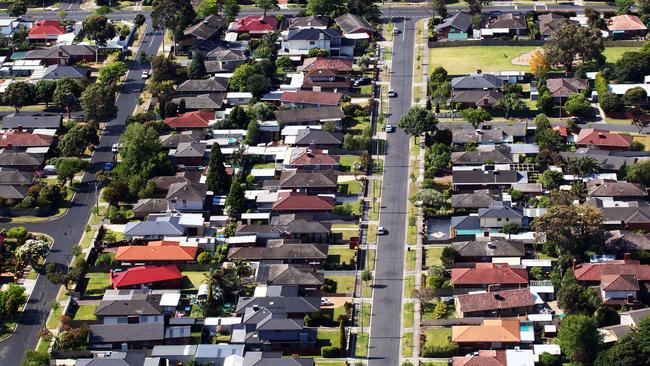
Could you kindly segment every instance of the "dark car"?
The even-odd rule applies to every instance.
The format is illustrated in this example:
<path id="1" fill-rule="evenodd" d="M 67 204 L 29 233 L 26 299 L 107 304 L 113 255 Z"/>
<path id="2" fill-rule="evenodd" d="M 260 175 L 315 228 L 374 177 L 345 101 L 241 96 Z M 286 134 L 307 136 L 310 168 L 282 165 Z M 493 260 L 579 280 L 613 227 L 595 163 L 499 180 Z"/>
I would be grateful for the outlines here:
<path id="1" fill-rule="evenodd" d="M 353 85 L 356 86 L 367 85 L 371 83 L 371 79 L 367 77 L 361 77 L 355 80 L 354 79 Z"/>

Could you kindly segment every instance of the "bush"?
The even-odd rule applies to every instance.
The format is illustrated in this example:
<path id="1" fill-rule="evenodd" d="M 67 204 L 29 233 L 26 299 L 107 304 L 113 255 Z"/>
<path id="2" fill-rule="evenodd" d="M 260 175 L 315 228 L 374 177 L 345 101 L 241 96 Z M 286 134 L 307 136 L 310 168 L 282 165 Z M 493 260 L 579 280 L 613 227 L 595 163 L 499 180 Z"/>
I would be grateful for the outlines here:
<path id="1" fill-rule="evenodd" d="M 111 253 L 102 253 L 102 254 L 98 256 L 95 262 L 95 266 L 109 265 L 109 266 L 113 264 L 114 262 L 115 254 Z"/>
<path id="2" fill-rule="evenodd" d="M 423 347 L 422 356 L 430 358 L 445 358 L 452 357 L 458 354 L 459 350 L 459 346 L 451 342 L 447 344 L 440 346 L 427 346 Z"/>
<path id="3" fill-rule="evenodd" d="M 197 262 L 200 264 L 206 264 L 210 263 L 212 259 L 210 253 L 203 251 L 205 252 L 201 252 L 197 257 Z"/>
<path id="4" fill-rule="evenodd" d="M 605 113 L 620 112 L 624 110 L 624 102 L 622 97 L 611 92 L 607 92 L 599 96 L 599 101 L 601 107 Z"/>
<path id="5" fill-rule="evenodd" d="M 333 358 L 338 357 L 341 353 L 341 352 L 340 348 L 331 346 L 325 346 L 321 347 L 321 357 L 326 358 Z"/>
<path id="6" fill-rule="evenodd" d="M 119 209 L 114 206 L 110 206 L 108 211 L 107 216 L 112 224 L 126 224 L 127 220 L 125 212 Z"/>

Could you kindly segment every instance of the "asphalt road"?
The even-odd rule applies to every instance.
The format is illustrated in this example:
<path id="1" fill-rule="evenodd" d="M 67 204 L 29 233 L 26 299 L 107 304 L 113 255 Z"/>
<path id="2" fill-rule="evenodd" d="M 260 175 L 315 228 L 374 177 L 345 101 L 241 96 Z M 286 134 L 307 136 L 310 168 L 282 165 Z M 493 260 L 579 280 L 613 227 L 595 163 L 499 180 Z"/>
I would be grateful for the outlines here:
<path id="1" fill-rule="evenodd" d="M 388 235 L 378 236 L 375 278 L 369 347 L 369 366 L 399 365 L 401 344 L 400 339 L 404 259 L 407 213 L 407 200 L 409 156 L 409 137 L 398 127 L 395 132 L 387 135 L 387 154 L 385 160 L 381 203 L 380 224 L 388 231 Z M 395 25 L 401 29 L 402 33 L 395 36 L 393 46 L 392 69 L 390 88 L 399 95 L 389 101 L 389 123 L 396 127 L 399 119 L 411 106 L 415 19 L 402 20 L 397 18 Z"/>
<path id="2" fill-rule="evenodd" d="M 91 170 L 83 176 L 79 192 L 74 196 L 72 205 L 65 215 L 52 221 L 22 225 L 30 231 L 43 232 L 53 237 L 55 241 L 47 260 L 48 263 L 59 263 L 67 266 L 72 258 L 72 247 L 78 243 L 82 235 L 92 209 L 96 202 L 94 172 L 102 168 L 104 163 L 113 161 L 112 144 L 117 142 L 124 127 L 125 120 L 131 115 L 137 104 L 138 97 L 144 86 L 144 82 L 141 78 L 142 71 L 149 68 L 134 62 L 130 64 L 126 79 L 116 100 L 116 104 L 119 110 L 117 116 L 106 124 L 106 132 L 100 137 L 100 142 L 91 160 Z M 38 340 L 38 333 L 44 327 L 45 321 L 49 313 L 51 301 L 55 299 L 59 286 L 53 284 L 44 276 L 39 276 L 36 285 L 16 330 L 9 338 L 0 343 L 0 365 L 12 366 L 19 365 L 25 351 L 34 349 Z M 148 33 L 144 38 L 140 49 L 150 55 L 155 55 L 160 46 L 162 39 L 162 31 Z M 2 225 L 6 227 L 11 225 Z"/>

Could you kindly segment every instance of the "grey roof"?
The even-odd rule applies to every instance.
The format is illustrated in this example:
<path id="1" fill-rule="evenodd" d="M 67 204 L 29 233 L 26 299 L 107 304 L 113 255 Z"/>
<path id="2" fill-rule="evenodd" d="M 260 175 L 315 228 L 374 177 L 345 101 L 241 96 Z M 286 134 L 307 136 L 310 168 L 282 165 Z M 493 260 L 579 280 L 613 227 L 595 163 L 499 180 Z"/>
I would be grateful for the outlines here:
<path id="1" fill-rule="evenodd" d="M 238 302 L 234 312 L 242 315 L 246 308 L 257 306 L 261 308 L 263 307 L 273 312 L 296 313 L 312 313 L 320 311 L 320 305 L 321 297 L 315 297 L 292 296 L 288 297 L 241 297 Z"/>
<path id="2" fill-rule="evenodd" d="M 454 185 L 461 184 L 470 185 L 493 184 L 510 184 L 517 183 L 519 179 L 519 173 L 513 170 L 489 171 L 471 170 L 473 171 L 453 171 L 452 177 Z"/>
<path id="3" fill-rule="evenodd" d="M 545 13 L 547 14 L 542 14 L 538 17 L 540 34 L 543 36 L 550 36 L 557 29 L 564 24 L 570 24 L 568 23 L 578 24 L 578 22 L 565 18 L 563 15 L 556 13 Z"/>
<path id="4" fill-rule="evenodd" d="M 375 29 L 363 18 L 359 16 L 349 13 L 348 13 L 335 18 L 335 21 L 344 32 L 349 34 L 352 33 L 358 33 L 362 32 L 367 33 L 374 33 Z"/>
<path id="5" fill-rule="evenodd" d="M 2 129 L 16 129 L 20 127 L 27 129 L 35 129 L 39 128 L 50 129 L 57 129 L 61 126 L 62 116 L 58 114 L 28 114 L 24 112 L 18 115 L 14 113 L 8 115 L 2 118 Z"/>
<path id="6" fill-rule="evenodd" d="M 30 187 L 26 186 L 2 185 L 0 185 L 0 197 L 5 199 L 14 200 L 22 200 L 26 195 Z"/>
<path id="7" fill-rule="evenodd" d="M 94 56 L 95 52 L 94 47 L 87 45 L 72 44 L 74 45 L 62 45 L 54 46 L 50 48 L 46 49 L 36 49 L 28 51 L 24 59 L 40 59 L 73 57 L 88 56 Z"/>
<path id="8" fill-rule="evenodd" d="M 620 313 L 621 316 L 625 315 L 630 316 L 636 325 L 641 320 L 649 316 L 650 316 L 650 308 L 643 308 L 645 309 L 640 309 L 623 312 Z"/>
<path id="9" fill-rule="evenodd" d="M 0 166 L 6 167 L 19 166 L 38 166 L 43 163 L 44 157 L 42 154 L 37 155 L 33 154 L 29 154 L 24 152 L 13 152 L 3 151 L 0 155 Z"/>
<path id="10" fill-rule="evenodd" d="M 28 172 L 24 172 L 12 169 L 0 169 L 0 185 L 32 185 L 34 177 L 34 173 Z"/>
<path id="11" fill-rule="evenodd" d="M 206 195 L 206 187 L 204 184 L 193 182 L 189 182 L 185 182 L 173 183 L 170 187 L 168 192 L 166 196 L 167 199 L 173 199 L 193 201 L 201 201 L 205 199 Z"/>
<path id="12" fill-rule="evenodd" d="M 608 151 L 583 148 L 579 148 L 574 152 L 560 152 L 560 154 L 565 160 L 572 157 L 581 158 L 586 156 L 590 156 L 597 160 L 600 166 L 601 170 L 608 171 L 618 171 L 624 166 L 630 166 L 639 161 L 646 157 L 645 156 L 636 152 L 636 156 L 628 156 Z"/>
<path id="13" fill-rule="evenodd" d="M 259 352 L 247 351 L 244 357 L 244 362 L 243 366 L 314 366 L 314 358 L 288 358 L 282 357 L 282 352 Z"/>
<path id="14" fill-rule="evenodd" d="M 189 326 L 169 326 L 165 328 L 164 333 L 164 338 L 167 339 L 182 338 L 186 338 L 191 337 L 191 327 Z"/>
<path id="15" fill-rule="evenodd" d="M 491 89 L 489 90 L 454 90 L 453 95 L 451 100 L 456 103 L 472 104 L 478 107 L 490 107 L 495 105 L 502 97 L 502 93 L 496 90 Z"/>
<path id="16" fill-rule="evenodd" d="M 298 40 L 313 41 L 322 39 L 329 40 L 342 37 L 342 33 L 340 30 L 330 29 L 303 28 L 304 29 L 293 29 L 289 30 L 287 36 L 287 40 L 291 41 Z"/>
<path id="17" fill-rule="evenodd" d="M 106 325 L 102 324 L 89 326 L 89 342 L 92 344 L 145 341 L 162 341 L 165 337 L 165 327 L 163 322 L 153 322 L 151 323 L 138 323 L 128 324 Z"/>
<path id="18" fill-rule="evenodd" d="M 605 222 L 627 224 L 646 224 L 650 223 L 650 207 L 646 206 L 642 207 L 602 207 L 601 211 L 603 215 L 603 221 Z"/>
<path id="19" fill-rule="evenodd" d="M 101 301 L 95 311 L 95 315 L 100 317 L 107 316 L 156 315 L 162 314 L 162 310 L 158 304 L 160 300 L 160 295 L 156 296 L 150 296 L 145 300 L 117 300 Z"/>
<path id="20" fill-rule="evenodd" d="M 198 345 L 157 345 L 153 347 L 151 354 L 152 357 L 169 357 L 188 356 L 192 356 L 196 354 L 197 349 Z"/>
<path id="21" fill-rule="evenodd" d="M 114 351 L 102 358 L 81 358 L 76 360 L 74 366 L 145 366 L 146 352 L 131 350 L 127 352 L 120 352 Z"/>
<path id="22" fill-rule="evenodd" d="M 518 210 L 508 206 L 500 201 L 495 201 L 490 207 L 486 208 L 480 208 L 478 212 L 480 218 L 486 217 L 499 218 L 522 218 L 523 214 Z"/>
<path id="23" fill-rule="evenodd" d="M 457 230 L 472 230 L 480 228 L 480 218 L 477 216 L 452 216 L 451 219 L 450 226 Z"/>
<path id="24" fill-rule="evenodd" d="M 53 80 L 57 80 L 63 78 L 80 79 L 86 76 L 87 69 L 82 69 L 77 67 L 65 65 L 50 65 L 45 69 L 43 74 L 42 79 Z"/>
<path id="25" fill-rule="evenodd" d="M 499 78 L 492 74 L 479 73 L 481 74 L 474 74 L 463 76 L 453 78 L 451 82 L 452 88 L 457 90 L 464 89 L 473 89 L 477 90 L 490 89 L 499 89 L 503 85 L 503 81 Z"/>
<path id="26" fill-rule="evenodd" d="M 281 173 L 279 184 L 280 188 L 337 188 L 337 176 L 336 172 L 330 170 L 310 172 L 307 172 L 295 170 L 286 170 Z"/>
<path id="27" fill-rule="evenodd" d="M 180 133 L 174 133 L 166 135 L 161 135 L 159 139 L 164 148 L 176 148 L 179 143 L 186 142 L 198 142 L 205 138 L 205 132 L 200 130 L 192 130 L 190 131 L 183 131 Z M 188 99 L 193 97 L 187 98 L 177 98 L 180 99 Z"/>
<path id="28" fill-rule="evenodd" d="M 280 260 L 283 261 L 306 260 L 314 261 L 319 260 L 323 260 L 327 258 L 328 248 L 328 244 L 309 244 L 304 243 L 300 244 L 285 244 L 277 246 L 257 247 L 233 247 L 228 250 L 228 259 L 241 259 L 249 261 Z"/>
<path id="29" fill-rule="evenodd" d="M 468 32 L 472 25 L 471 16 L 467 13 L 462 12 L 458 12 L 453 15 L 449 16 L 442 22 L 436 26 L 436 30 L 441 30 L 445 28 L 451 27 L 456 29 L 462 32 Z"/>
<path id="30" fill-rule="evenodd" d="M 494 240 L 490 241 L 477 241 L 457 242 L 452 244 L 453 248 L 457 251 L 460 256 L 469 257 L 522 257 L 526 255 L 525 250 L 524 243 L 520 242 L 505 240 Z"/>
<path id="31" fill-rule="evenodd" d="M 323 284 L 325 274 L 314 272 L 311 268 L 285 264 L 261 264 L 257 270 L 256 281 L 259 283 L 278 285 L 290 285 L 319 286 Z"/>
<path id="32" fill-rule="evenodd" d="M 634 250 L 650 250 L 650 234 L 635 233 L 633 232 L 616 230 L 606 232 L 605 237 L 606 237 L 605 246 L 607 250 L 621 252 L 630 252 Z"/>
<path id="33" fill-rule="evenodd" d="M 166 199 L 152 198 L 146 199 L 141 199 L 137 201 L 133 208 L 133 213 L 138 213 L 144 215 L 151 213 L 156 213 L 165 212 L 168 207 L 168 203 Z"/>
<path id="34" fill-rule="evenodd" d="M 588 196 L 595 197 L 637 197 L 642 198 L 648 195 L 646 187 L 640 184 L 623 181 L 611 181 L 593 180 L 587 183 L 588 192 Z"/>
<path id="35" fill-rule="evenodd" d="M 177 147 L 174 156 L 178 158 L 180 157 L 199 158 L 204 157 L 206 148 L 206 144 L 197 142 L 180 142 Z"/>
<path id="36" fill-rule="evenodd" d="M 488 24 L 486 28 L 505 28 L 513 30 L 527 30 L 526 18 L 518 14 L 508 13 L 500 15 L 493 21 Z"/>
<path id="37" fill-rule="evenodd" d="M 294 145 L 308 145 L 312 144 L 323 145 L 340 145 L 343 141 L 343 136 L 341 133 L 324 131 L 324 130 L 305 128 L 307 129 L 300 129 L 297 134 L 295 140 Z"/>
<path id="38" fill-rule="evenodd" d="M 340 106 L 327 106 L 323 107 L 298 109 L 286 109 L 278 110 L 274 113 L 278 122 L 287 123 L 294 123 L 314 122 L 328 120 L 339 120 L 345 117 L 345 115 Z"/>
<path id="39" fill-rule="evenodd" d="M 244 345 L 236 344 L 198 344 L 195 356 L 197 358 L 224 359 L 229 356 L 233 355 L 244 356 Z"/>
<path id="40" fill-rule="evenodd" d="M 226 18 L 216 14 L 212 14 L 195 24 L 185 29 L 184 34 L 187 35 L 192 35 L 198 38 L 207 39 L 213 37 L 223 26 L 226 22 Z"/>
<path id="41" fill-rule="evenodd" d="M 180 236 L 184 234 L 185 230 L 183 226 L 178 223 L 178 217 L 172 217 L 167 220 L 157 220 L 134 222 L 129 222 L 126 224 L 124 234 L 130 236 L 145 236 L 149 235 L 168 236 Z"/>
<path id="42" fill-rule="evenodd" d="M 242 50 L 230 49 L 225 49 L 217 48 L 210 51 L 206 54 L 206 59 L 214 59 L 220 61 L 244 61 L 248 59 Z"/>
<path id="43" fill-rule="evenodd" d="M 223 92 L 227 90 L 228 84 L 228 79 L 224 78 L 210 78 L 208 79 L 196 79 L 188 80 L 179 85 L 176 89 L 177 92 L 198 93 L 204 93 Z"/>
<path id="44" fill-rule="evenodd" d="M 496 195 L 490 193 L 486 191 L 474 191 L 476 192 L 461 194 L 456 194 L 452 195 L 452 208 L 464 208 L 471 209 L 486 208 L 490 206 L 495 200 Z"/>
<path id="45" fill-rule="evenodd" d="M 324 27 L 326 28 L 329 24 L 330 20 L 328 17 L 314 16 L 306 16 L 304 17 L 294 17 L 289 20 L 289 29 L 301 28 Z"/>
<path id="46" fill-rule="evenodd" d="M 187 110 L 217 110 L 222 108 L 225 96 L 225 93 L 212 93 L 208 94 L 205 94 L 194 96 L 177 97 L 172 99 L 173 102 L 179 104 L 181 100 L 185 100 Z"/>
<path id="47" fill-rule="evenodd" d="M 472 164 L 484 164 L 488 162 L 499 164 L 508 164 L 513 162 L 508 151 L 496 148 L 491 151 L 477 151 L 455 152 L 451 153 L 451 161 L 453 165 Z"/>

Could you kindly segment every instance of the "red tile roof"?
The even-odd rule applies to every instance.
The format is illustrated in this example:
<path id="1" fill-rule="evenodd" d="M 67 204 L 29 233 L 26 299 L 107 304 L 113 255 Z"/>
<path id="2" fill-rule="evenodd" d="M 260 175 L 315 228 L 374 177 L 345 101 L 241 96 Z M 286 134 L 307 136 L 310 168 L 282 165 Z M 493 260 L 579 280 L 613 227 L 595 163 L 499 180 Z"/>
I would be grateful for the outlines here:
<path id="1" fill-rule="evenodd" d="M 592 145 L 604 147 L 614 147 L 629 148 L 633 140 L 633 136 L 626 134 L 621 134 L 614 132 L 590 128 L 583 128 L 580 132 L 577 138 L 576 143 L 579 145 Z"/>
<path id="2" fill-rule="evenodd" d="M 458 343 L 478 343 L 491 342 L 518 343 L 521 341 L 520 328 L 520 324 L 519 320 L 509 319 L 484 319 L 482 325 L 462 326 L 452 326 L 452 341 Z"/>
<path id="3" fill-rule="evenodd" d="M 642 30 L 646 30 L 647 28 L 645 24 L 641 21 L 639 17 L 632 15 L 622 15 L 616 16 L 610 18 L 607 26 L 610 31 L 619 30 L 627 31 Z"/>
<path id="4" fill-rule="evenodd" d="M 555 126 L 551 128 L 555 131 L 558 131 L 559 135 L 563 137 L 567 137 L 568 135 L 568 131 L 567 127 L 563 126 Z"/>
<path id="5" fill-rule="evenodd" d="M 452 357 L 452 366 L 507 366 L 507 361 L 506 352 L 503 350 L 479 350 L 477 355 L 466 356 L 456 357 Z"/>
<path id="6" fill-rule="evenodd" d="M 534 305 L 533 296 L 528 288 L 519 289 L 506 290 L 475 294 L 459 295 L 458 298 L 459 310 L 464 313 L 469 312 L 508 309 L 532 306 Z"/>
<path id="7" fill-rule="evenodd" d="M 39 20 L 34 23 L 29 33 L 29 38 L 33 38 L 37 39 L 42 38 L 47 38 L 48 36 L 59 35 L 65 34 L 65 29 L 61 25 L 59 21 L 51 20 Z"/>
<path id="8" fill-rule="evenodd" d="M 601 286 L 602 290 L 607 291 L 638 291 L 640 288 L 637 280 L 635 275 L 604 274 L 601 277 Z"/>
<path id="9" fill-rule="evenodd" d="M 118 247 L 115 259 L 118 261 L 191 261 L 195 259 L 198 248 L 196 247 L 162 244 L 162 245 L 150 244 L 146 246 L 126 246 Z"/>
<path id="10" fill-rule="evenodd" d="M 334 59 L 323 57 L 316 57 L 312 58 L 308 58 L 303 61 L 302 71 L 306 72 L 306 71 L 326 69 L 329 70 L 345 71 L 346 72 L 352 71 L 352 66 L 353 64 L 352 59 Z"/>
<path id="11" fill-rule="evenodd" d="M 615 260 L 601 263 L 587 263 L 577 265 L 574 271 L 577 281 L 600 282 L 602 279 L 603 275 L 611 275 L 615 274 L 624 275 L 635 275 L 638 281 L 650 281 L 650 265 L 643 265 L 637 260 Z"/>
<path id="12" fill-rule="evenodd" d="M 281 192 L 278 196 L 278 200 L 273 204 L 272 209 L 276 211 L 292 211 L 296 210 L 305 211 L 330 211 L 334 206 L 332 198 L 328 197 L 321 197 L 313 195 L 309 195 L 299 192 Z"/>
<path id="13" fill-rule="evenodd" d="M 549 90 L 553 97 L 563 98 L 568 97 L 572 94 L 588 88 L 588 82 L 582 79 L 568 78 L 555 78 L 553 79 L 548 79 L 546 83 Z"/>
<path id="14" fill-rule="evenodd" d="M 174 265 L 168 265 L 166 266 L 144 266 L 132 267 L 125 271 L 116 273 L 112 272 L 109 275 L 113 288 L 117 288 L 172 280 L 179 280 L 183 278 L 183 276 L 179 269 Z"/>
<path id="15" fill-rule="evenodd" d="M 342 94 L 338 93 L 321 92 L 307 91 L 298 91 L 296 92 L 284 92 L 281 97 L 279 101 L 286 103 L 299 103 L 303 104 L 326 105 L 335 106 L 339 104 L 342 96 Z"/>
<path id="16" fill-rule="evenodd" d="M 510 268 L 509 264 L 501 263 L 476 263 L 475 268 L 455 268 L 451 270 L 451 280 L 454 285 L 475 284 L 528 284 L 528 274 L 525 268 Z"/>
<path id="17" fill-rule="evenodd" d="M 268 16 L 250 15 L 252 16 L 247 16 L 236 19 L 235 25 L 233 30 L 236 32 L 250 32 L 254 33 L 265 32 L 269 32 L 273 31 L 278 28 L 279 22 L 277 18 L 273 16 Z"/>
<path id="18" fill-rule="evenodd" d="M 322 151 L 324 150 L 312 149 L 304 147 L 297 147 L 299 148 L 294 148 L 291 152 L 289 164 L 297 166 L 339 166 L 339 157 L 327 154 Z"/>
<path id="19" fill-rule="evenodd" d="M 53 136 L 38 134 L 34 134 L 26 132 L 12 130 L 0 134 L 0 147 L 48 147 L 52 144 L 53 140 Z"/>
<path id="20" fill-rule="evenodd" d="M 163 122 L 172 128 L 204 128 L 208 127 L 209 121 L 215 119 L 215 112 L 201 110 L 203 111 L 197 111 L 189 112 L 173 117 L 166 118 Z"/>

